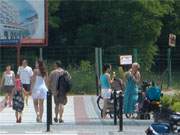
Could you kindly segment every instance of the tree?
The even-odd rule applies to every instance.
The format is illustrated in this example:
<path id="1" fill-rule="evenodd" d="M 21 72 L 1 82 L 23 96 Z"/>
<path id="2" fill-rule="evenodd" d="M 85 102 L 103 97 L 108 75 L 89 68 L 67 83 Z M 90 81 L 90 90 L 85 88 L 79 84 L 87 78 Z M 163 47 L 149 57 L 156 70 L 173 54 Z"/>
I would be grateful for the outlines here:
<path id="1" fill-rule="evenodd" d="M 157 52 L 157 47 L 155 44 L 161 32 L 161 29 L 163 25 L 161 19 L 172 10 L 172 5 L 173 1 L 168 1 L 162 2 L 159 0 L 148 1 L 144 0 L 128 1 L 115 1 L 111 0 L 106 2 L 102 1 L 98 1 L 94 2 L 96 12 L 96 16 L 95 23 L 90 23 L 88 22 L 78 27 L 77 34 L 76 45 L 81 44 L 90 46 L 91 45 L 96 46 L 100 46 L 104 48 L 108 48 L 110 46 L 117 46 L 122 47 L 120 46 L 135 48 L 139 48 L 140 57 L 139 60 L 143 68 L 149 70 L 154 61 L 154 57 Z M 84 4 L 81 8 L 83 9 L 82 14 L 89 12 L 89 7 L 93 2 L 89 2 L 89 4 Z"/>
<path id="2" fill-rule="evenodd" d="M 57 14 L 59 10 L 60 0 L 48 0 L 48 19 L 50 28 L 59 28 L 60 24 L 60 19 L 58 15 Z"/>
<path id="3" fill-rule="evenodd" d="M 158 48 L 156 44 L 159 37 L 162 36 L 162 27 L 165 31 L 170 27 L 166 24 L 173 23 L 173 27 L 177 27 L 176 28 L 178 34 L 179 22 L 179 4 L 178 0 L 141 0 L 117 1 L 111 0 L 105 1 L 101 0 L 91 1 L 79 1 L 73 0 L 61 1 L 59 8 L 56 4 L 53 3 L 53 0 L 50 0 L 55 7 L 50 10 L 50 26 L 54 28 L 50 31 L 52 36 L 50 42 L 55 44 L 67 47 L 70 46 L 74 46 L 75 49 L 77 47 L 75 46 L 97 47 L 97 46 L 107 50 L 111 47 L 126 48 L 138 48 L 139 56 L 139 61 L 142 68 L 146 70 L 150 70 L 151 66 L 154 62 L 154 56 L 156 56 L 158 52 Z M 177 19 L 172 19 L 173 22 L 169 21 L 172 16 Z M 77 50 L 77 55 L 83 51 Z M 60 24 L 57 28 L 55 24 Z M 52 19 L 55 17 L 57 19 Z M 164 27 L 167 25 L 168 27 Z"/>

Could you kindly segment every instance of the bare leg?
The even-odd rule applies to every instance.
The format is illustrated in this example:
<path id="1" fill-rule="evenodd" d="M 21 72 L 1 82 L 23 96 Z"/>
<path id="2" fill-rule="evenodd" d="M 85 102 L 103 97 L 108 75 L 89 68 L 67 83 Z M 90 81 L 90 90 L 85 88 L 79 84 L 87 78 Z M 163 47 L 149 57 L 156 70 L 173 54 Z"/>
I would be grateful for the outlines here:
<path id="1" fill-rule="evenodd" d="M 29 91 L 26 96 L 26 104 L 28 107 L 28 103 Z"/>
<path id="2" fill-rule="evenodd" d="M 9 101 L 8 100 L 9 104 L 10 108 L 12 105 L 12 93 L 8 93 L 8 99 Z"/>
<path id="3" fill-rule="evenodd" d="M 39 112 L 38 99 L 34 99 L 33 101 L 34 105 L 34 107 L 37 117 L 37 122 L 39 118 Z"/>
<path id="4" fill-rule="evenodd" d="M 107 108 L 108 99 L 104 99 L 103 112 L 103 119 L 106 118 L 106 114 Z"/>
<path id="5" fill-rule="evenodd" d="M 15 114 L 16 118 L 16 122 L 17 122 L 19 118 L 18 117 L 18 112 L 16 110 Z"/>
<path id="6" fill-rule="evenodd" d="M 40 120 L 42 123 L 42 119 L 44 108 L 43 104 L 44 100 L 45 99 L 39 99 L 39 114 Z"/>
<path id="7" fill-rule="evenodd" d="M 25 100 L 26 106 L 28 106 L 28 102 L 29 92 L 24 89 L 25 96 Z"/>
<path id="8" fill-rule="evenodd" d="M 58 119 L 59 107 L 59 105 L 55 105 L 55 118 Z"/>
<path id="9" fill-rule="evenodd" d="M 6 92 L 5 97 L 5 106 L 8 105 L 8 94 Z"/>
<path id="10" fill-rule="evenodd" d="M 60 118 L 58 119 L 62 120 L 63 115 L 64 111 L 64 105 L 60 104 L 59 105 L 59 116 Z"/>
<path id="11" fill-rule="evenodd" d="M 22 116 L 22 112 L 17 113 L 19 114 L 19 119 L 21 124 Z"/>

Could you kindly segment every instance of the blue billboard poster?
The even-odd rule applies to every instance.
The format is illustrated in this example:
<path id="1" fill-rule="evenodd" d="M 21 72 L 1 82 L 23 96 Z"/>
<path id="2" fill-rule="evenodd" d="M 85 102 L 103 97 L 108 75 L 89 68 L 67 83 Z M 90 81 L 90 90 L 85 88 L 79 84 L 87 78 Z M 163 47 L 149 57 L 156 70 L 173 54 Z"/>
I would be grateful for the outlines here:
<path id="1" fill-rule="evenodd" d="M 44 45 L 46 42 L 46 0 L 0 0 L 0 46 L 9 45 L 15 45 L 19 44 L 24 45 L 40 45 L 38 44 Z"/>

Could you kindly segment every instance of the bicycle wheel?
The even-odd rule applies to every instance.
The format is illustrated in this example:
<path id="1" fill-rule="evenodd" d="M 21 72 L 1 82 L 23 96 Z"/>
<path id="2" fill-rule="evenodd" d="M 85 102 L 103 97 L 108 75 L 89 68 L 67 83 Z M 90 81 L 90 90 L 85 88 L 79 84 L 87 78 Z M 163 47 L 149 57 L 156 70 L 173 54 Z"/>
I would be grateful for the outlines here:
<path id="1" fill-rule="evenodd" d="M 104 105 L 103 97 L 101 96 L 99 96 L 97 100 L 97 104 L 100 111 L 104 110 L 103 109 L 103 103 Z"/>
<path id="2" fill-rule="evenodd" d="M 125 113 L 126 118 L 130 118 L 134 115 L 131 113 L 127 113 L 126 115 Z"/>

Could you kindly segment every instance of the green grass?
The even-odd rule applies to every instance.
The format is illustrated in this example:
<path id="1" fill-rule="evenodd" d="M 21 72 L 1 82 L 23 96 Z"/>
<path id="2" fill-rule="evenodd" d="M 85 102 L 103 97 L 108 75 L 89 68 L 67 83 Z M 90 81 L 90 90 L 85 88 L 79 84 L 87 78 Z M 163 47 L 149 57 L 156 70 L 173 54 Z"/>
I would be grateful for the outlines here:
<path id="1" fill-rule="evenodd" d="M 162 75 L 162 74 L 150 72 L 149 73 L 145 72 L 147 73 L 142 73 L 142 76 L 143 80 L 147 80 L 146 79 L 155 81 L 156 83 L 158 80 L 163 83 L 162 84 L 163 89 L 167 89 L 168 85 L 168 75 L 166 74 Z M 173 73 L 172 74 L 172 89 L 174 89 L 180 91 L 180 82 L 179 84 L 180 76 L 180 72 L 175 72 Z"/>

